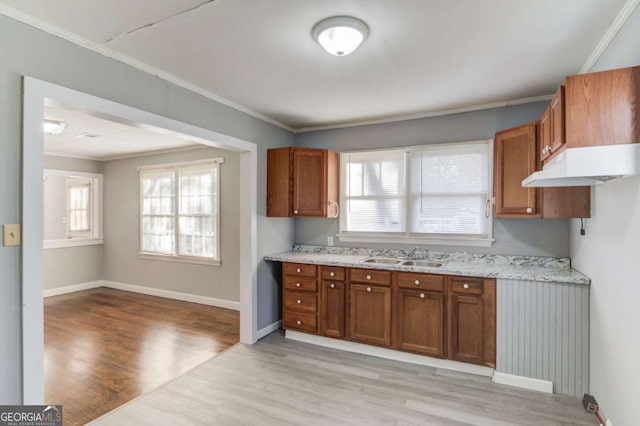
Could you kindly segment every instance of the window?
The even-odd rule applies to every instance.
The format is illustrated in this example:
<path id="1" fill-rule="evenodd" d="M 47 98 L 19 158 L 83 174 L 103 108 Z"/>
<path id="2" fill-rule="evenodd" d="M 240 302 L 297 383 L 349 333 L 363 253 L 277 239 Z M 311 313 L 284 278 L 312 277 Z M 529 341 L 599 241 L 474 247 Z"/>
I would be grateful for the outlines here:
<path id="1" fill-rule="evenodd" d="M 488 210 L 491 193 L 491 141 L 474 141 L 377 151 L 341 153 L 341 203 L 343 210 L 340 221 L 340 238 L 345 241 L 355 241 L 406 242 L 469 245 L 490 245 L 492 240 L 492 225 Z"/>
<path id="2" fill-rule="evenodd" d="M 141 257 L 200 263 L 219 264 L 219 165 L 224 162 L 222 158 L 210 160 L 145 167 L 140 167 L 141 216 L 140 220 L 141 232 Z"/>
<path id="3" fill-rule="evenodd" d="M 91 205 L 92 203 L 92 181 L 88 179 L 68 178 L 67 183 L 67 237 L 81 237 L 91 235 L 92 223 Z"/>

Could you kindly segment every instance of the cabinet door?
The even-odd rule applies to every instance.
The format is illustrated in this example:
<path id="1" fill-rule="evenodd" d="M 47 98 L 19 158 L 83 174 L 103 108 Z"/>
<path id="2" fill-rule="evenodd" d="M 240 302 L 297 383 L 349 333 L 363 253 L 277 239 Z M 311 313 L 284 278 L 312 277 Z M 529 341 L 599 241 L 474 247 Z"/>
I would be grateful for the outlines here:
<path id="1" fill-rule="evenodd" d="M 391 288 L 372 285 L 350 284 L 349 321 L 349 336 L 351 340 L 372 344 L 387 346 L 391 346 Z"/>
<path id="2" fill-rule="evenodd" d="M 467 294 L 449 294 L 449 358 L 458 361 L 479 364 L 484 364 L 484 303 L 481 295 Z"/>
<path id="3" fill-rule="evenodd" d="M 327 191 L 326 168 L 327 150 L 293 148 L 293 181 L 292 212 L 294 217 L 301 216 L 326 216 L 327 212 L 327 204 L 326 197 Z"/>
<path id="4" fill-rule="evenodd" d="M 495 146 L 495 177 L 496 217 L 534 217 L 539 216 L 537 201 L 538 191 L 534 188 L 522 188 L 522 181 L 537 169 L 536 151 L 537 123 L 534 122 L 496 133 Z"/>
<path id="5" fill-rule="evenodd" d="M 549 106 L 550 110 L 550 137 L 551 153 L 559 152 L 565 145 L 565 114 L 564 91 L 564 86 L 560 86 Z"/>
<path id="6" fill-rule="evenodd" d="M 397 349 L 438 357 L 444 357 L 444 293 L 415 290 L 400 289 L 398 293 L 397 332 Z"/>
<path id="7" fill-rule="evenodd" d="M 322 283 L 321 308 L 320 312 L 321 318 L 321 334 L 328 337 L 341 338 L 345 337 L 344 329 L 345 325 L 345 282 L 326 281 Z"/>
<path id="8" fill-rule="evenodd" d="M 267 150 L 267 217 L 287 217 L 291 216 L 291 193 L 290 188 L 291 170 L 291 152 L 292 148 L 277 148 Z"/>
<path id="9" fill-rule="evenodd" d="M 540 120 L 539 130 L 540 132 L 540 142 L 539 146 L 540 152 L 540 157 L 542 162 L 546 161 L 551 155 L 552 144 L 551 129 L 551 107 L 549 106 L 544 112 Z"/>

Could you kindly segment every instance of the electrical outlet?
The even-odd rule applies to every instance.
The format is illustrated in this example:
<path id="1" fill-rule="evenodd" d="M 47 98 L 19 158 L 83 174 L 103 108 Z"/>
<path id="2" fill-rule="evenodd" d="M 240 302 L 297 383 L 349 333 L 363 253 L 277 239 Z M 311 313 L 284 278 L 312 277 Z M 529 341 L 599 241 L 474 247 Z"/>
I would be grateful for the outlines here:
<path id="1" fill-rule="evenodd" d="M 329 246 L 333 246 L 334 244 L 334 238 L 332 236 L 328 236 L 327 239 L 327 245 Z"/>
<path id="2" fill-rule="evenodd" d="M 12 246 L 19 246 L 21 243 L 21 233 L 20 224 L 4 224 L 3 227 L 4 245 L 5 247 Z"/>

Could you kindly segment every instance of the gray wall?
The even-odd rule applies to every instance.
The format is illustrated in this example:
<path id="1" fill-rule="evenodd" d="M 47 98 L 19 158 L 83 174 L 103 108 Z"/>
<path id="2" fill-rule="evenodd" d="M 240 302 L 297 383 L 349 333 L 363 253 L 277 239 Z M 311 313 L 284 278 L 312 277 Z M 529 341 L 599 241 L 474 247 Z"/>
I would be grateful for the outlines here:
<path id="1" fill-rule="evenodd" d="M 84 246 L 64 248 L 45 249 L 43 258 L 44 276 L 44 290 L 51 289 L 103 279 L 103 245 L 94 245 L 92 246 Z M 98 161 L 62 157 L 46 155 L 44 159 L 45 168 L 49 169 L 64 170 L 92 173 L 103 173 L 103 163 Z M 44 214 L 45 230 L 49 228 L 46 225 L 47 221 L 51 221 L 53 216 L 57 217 L 61 215 L 55 211 L 55 207 L 45 201 L 45 210 Z M 67 213 L 64 205 L 65 193 L 61 194 L 63 215 Z"/>
<path id="2" fill-rule="evenodd" d="M 239 200 L 240 157 L 238 153 L 211 148 L 205 148 L 196 150 L 145 156 L 105 162 L 105 245 L 104 260 L 105 280 L 137 285 L 239 302 Z M 224 164 L 220 164 L 220 221 L 221 225 L 220 246 L 221 266 L 215 266 L 140 259 L 139 179 L 138 166 L 204 159 L 224 157 Z"/>
<path id="3" fill-rule="evenodd" d="M 640 298 L 640 275 L 638 267 L 640 256 L 640 176 L 610 182 L 594 187 L 592 194 L 592 218 L 586 221 L 587 232 L 586 239 L 579 235 L 579 223 L 575 220 L 571 228 L 571 251 L 573 266 L 591 278 L 590 378 L 590 391 L 597 399 L 607 418 L 617 425 L 627 425 L 638 424 L 637 397 L 640 393 L 640 312 L 637 302 Z M 594 71 L 640 65 L 640 7 L 638 7 L 594 67 Z"/>
<path id="4" fill-rule="evenodd" d="M 289 250 L 293 241 L 293 221 L 289 219 L 269 219 L 265 217 L 266 205 L 266 148 L 294 145 L 291 133 L 126 65 L 6 17 L 0 15 L 0 50 L 2 57 L 0 64 L 0 187 L 3 198 L 0 208 L 0 223 L 20 223 L 21 140 L 22 76 L 27 75 L 88 93 L 144 110 L 256 143 L 259 148 L 258 169 L 258 258 L 270 253 Z M 0 247 L 0 357 L 0 404 L 15 404 L 21 402 L 21 312 L 20 247 Z M 262 262 L 258 270 L 258 313 L 260 327 L 277 320 L 277 285 L 266 263 Z"/>
<path id="5" fill-rule="evenodd" d="M 548 103 L 542 102 L 452 115 L 381 124 L 296 134 L 295 146 L 326 148 L 337 152 L 353 150 L 372 149 L 485 139 L 493 139 L 495 132 L 531 121 L 539 119 Z M 429 246 L 430 249 L 442 251 L 466 251 L 486 253 L 521 255 L 569 256 L 569 220 L 502 219 L 494 221 L 494 233 L 495 243 L 489 248 L 442 246 Z M 328 236 L 335 236 L 338 232 L 339 220 L 315 219 L 296 219 L 295 230 L 296 243 L 326 245 Z M 356 243 L 343 243 L 335 238 L 336 245 L 366 247 L 374 247 L 370 244 Z M 397 243 L 386 247 L 398 247 Z"/>

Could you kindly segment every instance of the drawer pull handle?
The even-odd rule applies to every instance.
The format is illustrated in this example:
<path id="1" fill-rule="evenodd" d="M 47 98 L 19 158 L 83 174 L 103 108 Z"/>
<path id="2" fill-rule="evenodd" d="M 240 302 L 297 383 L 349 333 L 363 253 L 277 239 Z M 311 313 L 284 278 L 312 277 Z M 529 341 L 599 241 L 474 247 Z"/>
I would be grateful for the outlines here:
<path id="1" fill-rule="evenodd" d="M 297 325 L 301 325 L 303 323 L 299 320 L 297 321 L 296 322 Z"/>
<path id="2" fill-rule="evenodd" d="M 371 287 L 367 287 L 367 292 L 371 292 L 372 291 Z"/>
<path id="3" fill-rule="evenodd" d="M 302 302 L 299 298 L 297 301 L 297 304 L 301 304 Z"/>
<path id="4" fill-rule="evenodd" d="M 420 293 L 420 298 L 423 299 L 425 298 L 425 294 L 424 293 Z"/>
<path id="5" fill-rule="evenodd" d="M 297 268 L 296 271 L 298 273 L 302 272 L 301 271 L 301 268 Z"/>
<path id="6" fill-rule="evenodd" d="M 336 276 L 335 275 L 335 273 L 334 272 L 330 272 L 329 276 L 330 275 L 332 277 Z"/>
<path id="7" fill-rule="evenodd" d="M 299 283 L 296 283 L 296 287 L 299 287 L 297 288 L 301 287 L 301 283 L 297 282 Z"/>
<path id="8" fill-rule="evenodd" d="M 333 288 L 331 289 L 335 288 L 335 284 L 333 283 L 331 283 L 330 286 L 330 288 Z"/>
<path id="9" fill-rule="evenodd" d="M 463 288 L 465 289 L 469 289 L 469 284 L 465 283 L 464 285 L 463 283 Z"/>
<path id="10" fill-rule="evenodd" d="M 372 278 L 371 275 L 366 275 L 366 279 L 369 280 L 373 279 Z"/>
<path id="11" fill-rule="evenodd" d="M 419 280 L 415 280 L 414 283 L 416 286 L 420 285 L 420 281 Z"/>

